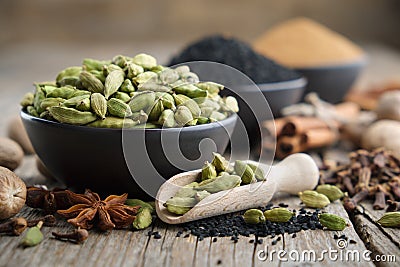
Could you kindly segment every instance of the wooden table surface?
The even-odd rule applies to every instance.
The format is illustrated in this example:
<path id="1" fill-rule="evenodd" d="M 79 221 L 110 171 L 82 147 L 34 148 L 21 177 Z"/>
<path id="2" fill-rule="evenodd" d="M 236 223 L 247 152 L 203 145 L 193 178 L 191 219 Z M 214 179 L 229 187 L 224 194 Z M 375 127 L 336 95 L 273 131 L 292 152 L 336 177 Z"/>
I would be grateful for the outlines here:
<path id="1" fill-rule="evenodd" d="M 185 237 L 176 237 L 176 233 L 183 227 L 164 224 L 158 220 L 148 229 L 142 231 L 122 230 L 117 230 L 107 233 L 91 231 L 88 239 L 81 245 L 59 241 L 51 238 L 51 231 L 63 232 L 73 228 L 60 218 L 55 228 L 43 227 L 45 237 L 44 241 L 36 247 L 23 249 L 17 246 L 22 237 L 15 237 L 0 235 L 0 266 L 241 266 L 284 266 L 313 265 L 320 266 L 324 265 L 371 266 L 375 264 L 382 266 L 395 266 L 396 263 L 380 262 L 368 262 L 362 259 L 362 254 L 367 250 L 373 251 L 370 257 L 374 259 L 378 255 L 394 255 L 396 261 L 400 262 L 400 230 L 379 227 L 375 222 L 383 213 L 383 211 L 374 211 L 370 202 L 360 205 L 357 214 L 350 219 L 340 203 L 337 201 L 327 207 L 326 211 L 334 213 L 347 219 L 352 225 L 341 232 L 317 230 L 300 231 L 295 239 L 290 235 L 284 234 L 276 245 L 271 244 L 273 239 L 269 237 L 263 238 L 263 245 L 248 242 L 255 237 L 241 237 L 236 244 L 229 237 L 218 238 L 217 242 L 212 242 L 212 238 L 205 238 L 202 242 L 194 236 Z M 0 134 L 5 135 L 8 121 L 12 115 L 17 115 L 19 98 L 28 90 L 24 82 L 30 83 L 34 79 L 27 75 L 29 80 L 12 80 L 18 77 L 15 71 L 20 65 L 11 66 L 15 72 L 8 70 L 5 64 L 10 63 L 13 56 L 5 53 L 6 63 L 0 63 L 0 79 L 3 95 L 0 99 L 0 109 L 3 115 L 0 119 Z M 336 260 L 325 254 L 324 260 L 313 262 L 304 262 L 279 260 L 276 253 L 280 250 L 300 254 L 314 251 L 318 257 L 325 250 L 338 250 L 339 255 L 350 255 L 350 260 Z M 58 185 L 53 181 L 47 180 L 36 169 L 34 156 L 26 156 L 22 165 L 15 171 L 29 185 L 37 184 Z M 276 204 L 282 202 L 289 204 L 289 209 L 299 209 L 302 205 L 297 197 L 280 194 L 271 201 Z M 347 247 L 341 250 L 334 238 L 335 234 L 339 236 L 343 234 L 356 242 L 348 243 Z M 39 211 L 28 208 L 24 208 L 18 215 L 30 218 L 36 218 L 41 215 Z M 270 253 L 276 251 L 272 262 L 270 257 L 265 261 L 258 259 L 259 251 L 267 249 Z M 337 158 L 341 151 L 327 150 L 324 154 L 324 158 Z M 155 239 L 147 236 L 148 230 L 157 231 L 161 234 L 162 239 Z M 351 255 L 355 251 L 360 254 L 360 262 L 352 260 Z M 400 67 L 400 61 L 397 56 L 397 66 Z M 288 254 L 280 254 L 285 258 L 289 258 Z M 391 59 L 395 58 L 387 56 L 391 51 L 384 54 Z M 21 59 L 15 55 L 15 59 Z"/>

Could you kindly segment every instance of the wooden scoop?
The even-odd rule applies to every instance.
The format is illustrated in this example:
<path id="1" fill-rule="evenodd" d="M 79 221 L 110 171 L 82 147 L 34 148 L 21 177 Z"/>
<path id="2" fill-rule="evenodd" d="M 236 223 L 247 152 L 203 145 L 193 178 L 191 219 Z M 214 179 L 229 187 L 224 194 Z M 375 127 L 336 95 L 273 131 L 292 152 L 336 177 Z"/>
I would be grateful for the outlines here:
<path id="1" fill-rule="evenodd" d="M 212 194 L 198 203 L 186 213 L 182 215 L 171 214 L 163 205 L 169 198 L 173 197 L 180 188 L 196 180 L 201 170 L 197 170 L 183 173 L 174 176 L 164 183 L 158 191 L 155 204 L 158 217 L 163 221 L 170 224 L 177 224 L 223 214 L 247 209 L 267 205 L 272 198 L 275 192 L 281 191 L 293 194 L 306 190 L 311 190 L 317 185 L 319 177 L 319 171 L 317 166 L 311 157 L 305 154 L 300 153 L 291 155 L 275 166 L 270 166 L 263 164 L 258 164 L 258 166 L 268 173 L 266 181 L 251 184 Z"/>

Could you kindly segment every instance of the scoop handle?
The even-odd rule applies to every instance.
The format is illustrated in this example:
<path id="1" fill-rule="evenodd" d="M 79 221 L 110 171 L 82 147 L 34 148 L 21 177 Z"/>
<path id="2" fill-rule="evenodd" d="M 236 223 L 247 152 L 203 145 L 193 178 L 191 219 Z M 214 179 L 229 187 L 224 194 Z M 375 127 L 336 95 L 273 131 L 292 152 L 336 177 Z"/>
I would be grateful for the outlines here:
<path id="1" fill-rule="evenodd" d="M 270 172 L 266 178 L 273 180 L 276 184 L 276 191 L 285 192 L 292 194 L 297 194 L 302 191 L 306 190 L 310 190 L 316 187 L 318 183 L 319 177 L 319 170 L 315 162 L 309 155 L 302 153 L 298 153 L 289 156 L 279 163 L 271 168 Z"/>

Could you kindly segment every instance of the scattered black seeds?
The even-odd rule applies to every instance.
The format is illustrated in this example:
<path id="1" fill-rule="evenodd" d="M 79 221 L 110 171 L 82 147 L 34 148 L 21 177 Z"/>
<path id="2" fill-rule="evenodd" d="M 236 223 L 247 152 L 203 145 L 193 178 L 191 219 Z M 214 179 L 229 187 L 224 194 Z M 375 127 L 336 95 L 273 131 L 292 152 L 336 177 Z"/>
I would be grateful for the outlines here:
<path id="1" fill-rule="evenodd" d="M 188 238 L 190 235 L 191 234 L 186 234 L 184 237 L 184 238 Z"/>
<path id="2" fill-rule="evenodd" d="M 237 243 L 239 241 L 236 239 L 232 241 L 235 243 Z"/>
<path id="3" fill-rule="evenodd" d="M 255 241 L 256 240 L 253 239 L 249 240 L 249 243 L 254 243 Z"/>
<path id="4" fill-rule="evenodd" d="M 256 83 L 261 83 L 278 82 L 292 80 L 302 77 L 296 72 L 280 65 L 269 59 L 257 53 L 247 44 L 234 38 L 229 38 L 219 35 L 214 35 L 202 39 L 191 44 L 172 59 L 169 65 L 174 65 L 190 61 L 211 61 L 225 64 L 235 68 L 245 74 Z M 225 82 L 219 81 L 223 84 Z"/>
<path id="5" fill-rule="evenodd" d="M 161 236 L 157 231 L 155 235 L 154 233 L 154 239 L 161 239 L 162 236 Z"/>
<path id="6" fill-rule="evenodd" d="M 280 236 L 275 240 L 280 241 L 281 240 L 281 236 Z"/>
<path id="7" fill-rule="evenodd" d="M 263 244 L 263 239 L 258 239 L 257 242 L 259 244 Z"/>
<path id="8" fill-rule="evenodd" d="M 219 260 L 217 261 L 217 265 L 219 265 L 223 263 L 221 262 L 223 261 Z"/>
<path id="9" fill-rule="evenodd" d="M 296 234 L 295 232 L 292 236 L 292 238 L 296 238 Z"/>
<path id="10" fill-rule="evenodd" d="M 217 238 L 215 236 L 213 239 L 213 242 L 217 242 Z"/>
<path id="11" fill-rule="evenodd" d="M 358 243 L 354 240 L 350 240 L 349 243 L 351 244 L 355 244 Z"/>
<path id="12" fill-rule="evenodd" d="M 273 240 L 271 244 L 272 245 L 276 245 L 277 244 L 277 240 Z"/>
<path id="13" fill-rule="evenodd" d="M 334 239 L 339 239 L 338 235 L 334 234 Z"/>
<path id="14" fill-rule="evenodd" d="M 278 206 L 281 207 L 286 208 L 290 205 L 288 205 L 284 203 L 279 203 Z"/>
<path id="15" fill-rule="evenodd" d="M 340 236 L 339 239 L 345 239 L 346 237 L 346 235 L 344 234 Z"/>

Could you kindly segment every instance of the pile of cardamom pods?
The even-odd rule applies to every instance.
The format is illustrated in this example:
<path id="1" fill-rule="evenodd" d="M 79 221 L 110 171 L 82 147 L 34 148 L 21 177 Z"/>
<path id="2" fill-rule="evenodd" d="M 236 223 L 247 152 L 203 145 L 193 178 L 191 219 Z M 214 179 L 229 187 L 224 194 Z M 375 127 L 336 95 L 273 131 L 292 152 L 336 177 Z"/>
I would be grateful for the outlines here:
<path id="1" fill-rule="evenodd" d="M 55 82 L 35 83 L 35 93 L 27 93 L 21 101 L 21 105 L 25 111 L 31 115 L 45 119 L 69 124 L 108 128 L 139 128 L 182 127 L 208 123 L 223 120 L 233 113 L 238 112 L 238 104 L 235 98 L 231 96 L 222 98 L 219 93 L 225 86 L 212 82 L 200 82 L 198 77 L 195 73 L 191 72 L 189 67 L 184 65 L 174 69 L 158 65 L 155 58 L 146 54 L 139 54 L 133 57 L 118 55 L 111 60 L 105 61 L 90 59 L 84 59 L 81 66 L 68 67 L 58 74 Z"/>
<path id="2" fill-rule="evenodd" d="M 263 170 L 254 164 L 251 164 L 244 161 L 237 160 L 232 167 L 224 157 L 217 153 L 213 153 L 214 157 L 211 163 L 205 162 L 198 180 L 182 187 L 178 191 L 174 196 L 166 201 L 165 205 L 168 211 L 175 214 L 181 215 L 189 211 L 194 206 L 209 195 L 240 186 L 265 180 L 265 174 Z"/>

